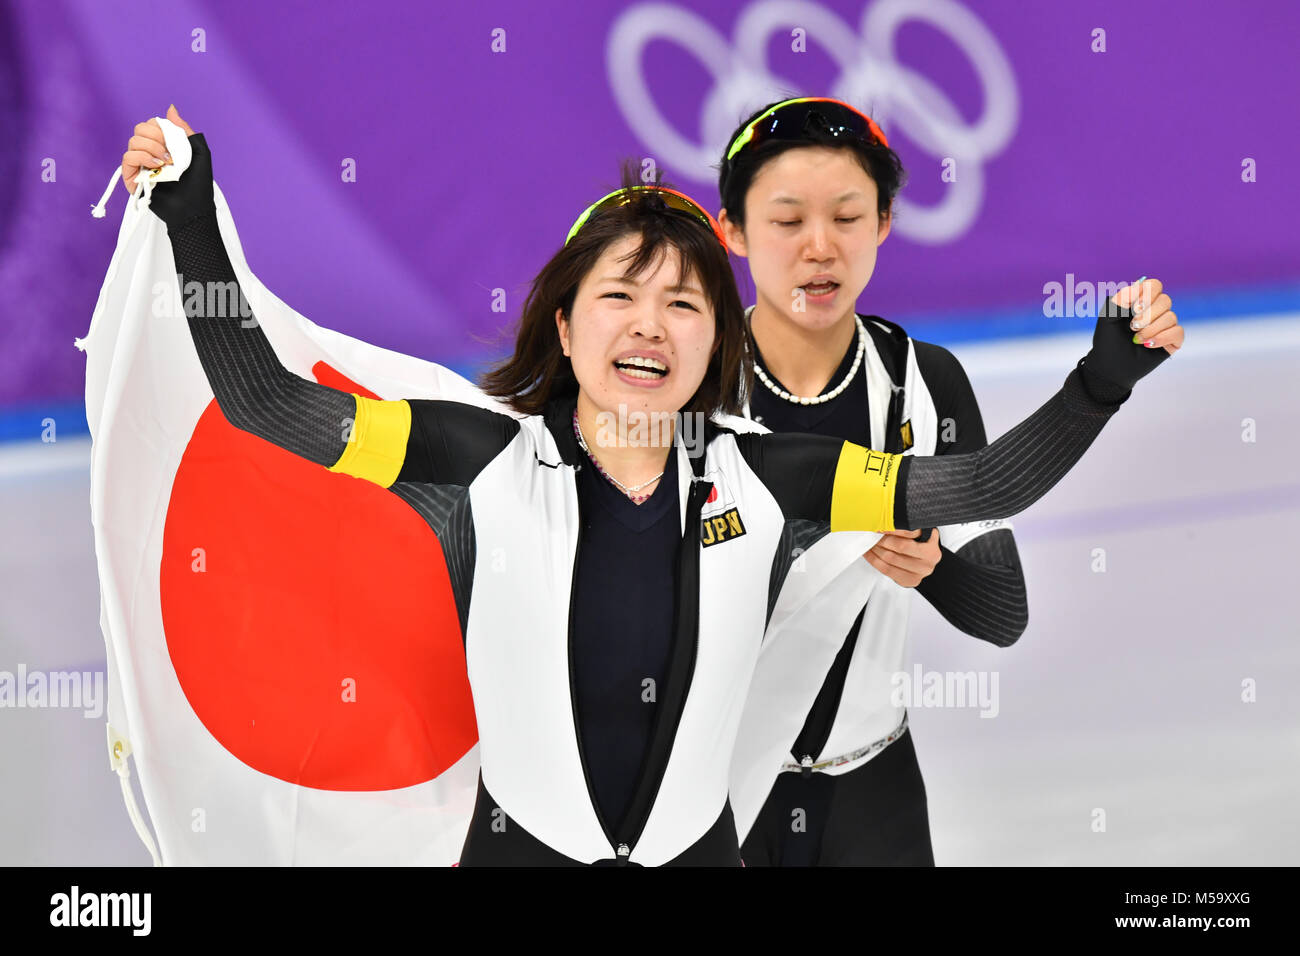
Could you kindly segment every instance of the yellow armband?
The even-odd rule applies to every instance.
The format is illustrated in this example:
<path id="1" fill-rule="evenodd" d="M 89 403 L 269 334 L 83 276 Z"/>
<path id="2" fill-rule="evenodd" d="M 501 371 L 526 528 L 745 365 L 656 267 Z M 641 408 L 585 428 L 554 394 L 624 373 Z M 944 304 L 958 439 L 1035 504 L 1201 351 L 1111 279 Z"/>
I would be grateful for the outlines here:
<path id="1" fill-rule="evenodd" d="M 834 477 L 831 507 L 831 531 L 895 531 L 893 520 L 895 489 L 902 455 L 878 452 L 845 440 L 842 446 Z"/>
<path id="2" fill-rule="evenodd" d="M 329 470 L 368 480 L 387 488 L 395 482 L 404 463 L 411 424 L 411 407 L 406 400 L 384 401 L 369 399 L 351 392 L 356 400 L 356 413 L 347 446 L 339 459 Z"/>

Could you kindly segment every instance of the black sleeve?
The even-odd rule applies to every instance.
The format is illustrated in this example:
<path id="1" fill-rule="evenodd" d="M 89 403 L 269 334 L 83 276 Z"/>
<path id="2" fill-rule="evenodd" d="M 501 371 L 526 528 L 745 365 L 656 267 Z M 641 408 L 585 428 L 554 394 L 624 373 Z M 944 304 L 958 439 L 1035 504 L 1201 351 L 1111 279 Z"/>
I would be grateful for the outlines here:
<path id="1" fill-rule="evenodd" d="M 744 433 L 736 435 L 736 444 L 746 463 L 773 495 L 786 518 L 802 518 L 824 523 L 830 521 L 831 501 L 836 469 L 844 441 L 835 437 L 803 433 Z"/>
<path id="2" fill-rule="evenodd" d="M 895 527 L 908 530 L 1012 516 L 1029 507 L 1055 485 L 1083 455 L 1112 416 L 1132 392 L 1089 374 L 1081 362 L 1067 377 L 1061 389 L 1029 417 L 977 453 L 904 458 L 901 463 L 895 502 Z"/>
<path id="3" fill-rule="evenodd" d="M 284 368 L 246 302 L 224 247 L 215 213 L 196 216 L 177 228 L 168 228 L 188 324 L 199 358 L 222 413 L 231 424 L 319 464 L 329 466 L 337 462 L 347 446 L 348 429 L 356 413 L 356 401 L 350 393 L 307 380 Z"/>
<path id="4" fill-rule="evenodd" d="M 896 529 L 910 530 L 1011 516 L 1026 508 L 1052 488 L 1080 458 L 1130 393 L 1101 379 L 1087 378 L 1082 363 L 1069 373 L 1062 388 L 1030 416 L 988 446 L 974 453 L 940 456 L 902 456 L 897 463 L 893 524 Z M 750 467 L 774 495 L 785 516 L 829 522 L 837 462 L 844 442 L 827 436 L 753 433 L 736 436 L 737 446 Z"/>
<path id="5" fill-rule="evenodd" d="M 918 584 L 916 589 L 952 625 L 967 634 L 1000 646 L 1008 646 L 1016 641 L 1027 627 L 1028 617 L 1026 589 L 1017 547 L 1011 529 L 1003 528 L 990 531 L 973 539 L 955 553 L 940 545 L 942 556 L 932 572 Z"/>
<path id="6" fill-rule="evenodd" d="M 326 467 L 336 464 L 344 452 L 358 403 L 351 393 L 307 380 L 284 368 L 244 298 L 224 246 L 215 213 L 195 216 L 169 230 L 191 333 L 200 360 L 223 414 L 231 424 Z M 399 480 L 467 484 L 515 436 L 520 426 L 512 417 L 458 402 L 410 399 L 412 423 Z M 185 286 L 194 281 L 205 291 L 219 287 L 221 294 L 185 296 Z"/>
<path id="7" fill-rule="evenodd" d="M 517 435 L 521 426 L 517 420 L 509 416 L 460 402 L 437 400 L 411 399 L 411 430 L 405 460 L 397 481 L 421 481 L 442 484 L 468 485 Z"/>
<path id="8" fill-rule="evenodd" d="M 918 584 L 916 590 L 953 626 L 967 634 L 1000 646 L 1009 646 L 1023 634 L 1028 622 L 1027 594 L 1020 560 L 1012 529 L 1004 528 L 989 531 L 970 541 L 956 553 L 940 544 L 941 559 L 932 572 Z M 957 358 L 941 346 L 914 340 L 917 362 L 932 397 L 938 418 L 937 455 L 972 453 L 988 444 L 981 412 L 971 382 Z"/>

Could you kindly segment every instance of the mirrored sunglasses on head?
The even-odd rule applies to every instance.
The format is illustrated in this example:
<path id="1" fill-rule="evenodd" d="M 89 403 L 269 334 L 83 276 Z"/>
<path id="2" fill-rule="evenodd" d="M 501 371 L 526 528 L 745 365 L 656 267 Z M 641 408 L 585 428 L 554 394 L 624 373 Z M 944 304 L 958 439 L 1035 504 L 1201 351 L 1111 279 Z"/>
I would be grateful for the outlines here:
<path id="1" fill-rule="evenodd" d="M 878 125 L 868 116 L 843 101 L 821 97 L 804 97 L 785 101 L 774 106 L 749 123 L 731 144 L 725 158 L 730 163 L 745 147 L 755 147 L 767 141 L 804 139 L 814 129 L 838 138 L 855 139 L 888 147 L 888 141 Z"/>

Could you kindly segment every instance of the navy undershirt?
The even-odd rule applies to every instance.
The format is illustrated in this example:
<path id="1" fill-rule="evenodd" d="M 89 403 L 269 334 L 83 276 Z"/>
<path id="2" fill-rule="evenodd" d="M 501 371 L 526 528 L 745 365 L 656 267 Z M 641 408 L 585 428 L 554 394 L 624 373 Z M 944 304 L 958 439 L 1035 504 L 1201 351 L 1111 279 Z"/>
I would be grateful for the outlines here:
<path id="1" fill-rule="evenodd" d="M 866 375 L 860 365 L 851 382 L 837 397 L 819 405 L 797 405 L 776 395 L 756 378 L 750 401 L 750 414 L 753 419 L 774 432 L 801 432 L 825 435 L 871 447 L 870 424 Z M 851 368 L 857 351 L 858 339 L 855 335 L 840 364 L 822 391 L 838 386 Z M 775 385 L 789 391 L 770 371 L 759 352 L 757 361 Z"/>
<path id="2" fill-rule="evenodd" d="M 616 830 L 629 805 L 650 740 L 658 697 L 664 686 L 675 618 L 674 572 L 682 536 L 677 471 L 676 445 L 668 455 L 665 471 L 650 498 L 637 506 L 586 461 L 576 477 L 582 520 L 574 602 L 573 663 L 580 738 L 597 807 L 609 828 Z"/>

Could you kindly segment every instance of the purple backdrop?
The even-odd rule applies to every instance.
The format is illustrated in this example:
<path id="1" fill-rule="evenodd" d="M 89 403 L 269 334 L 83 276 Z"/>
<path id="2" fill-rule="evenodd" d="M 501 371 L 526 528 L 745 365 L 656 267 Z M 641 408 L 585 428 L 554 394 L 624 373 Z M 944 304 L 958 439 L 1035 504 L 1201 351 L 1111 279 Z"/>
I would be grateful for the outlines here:
<path id="1" fill-rule="evenodd" d="M 786 92 L 840 94 L 873 111 L 905 161 L 912 181 L 861 308 L 896 319 L 978 308 L 980 316 L 1041 306 L 1044 283 L 1158 276 L 1181 296 L 1231 287 L 1294 289 L 1300 268 L 1295 157 L 1300 151 L 1293 45 L 1300 28 L 1300 5 L 1259 2 L 1099 2 L 1086 5 L 828 0 L 819 3 L 695 2 L 656 4 L 199 3 L 192 0 L 55 0 L 7 5 L 0 14 L 0 109 L 8 148 L 0 161 L 0 284 L 9 302 L 0 332 L 0 407 L 77 400 L 83 389 L 84 359 L 71 342 L 86 331 L 126 196 L 119 184 L 105 221 L 89 217 L 137 122 L 165 111 L 170 101 L 208 139 L 252 267 L 280 297 L 317 322 L 382 345 L 461 367 L 488 354 L 519 308 L 530 277 L 556 248 L 581 208 L 616 182 L 619 158 L 649 158 L 675 183 L 717 209 L 714 163 L 726 134 L 747 111 Z M 941 181 L 943 158 L 955 159 L 956 182 Z M 507 312 L 491 310 L 496 288 L 507 290 Z M 356 183 L 341 179 L 345 157 L 356 160 Z M 1257 182 L 1242 182 L 1246 158 L 1256 161 Z M 1096 29 L 1105 30 L 1105 52 L 1093 52 Z M 742 291 L 752 287 L 738 260 Z"/>

